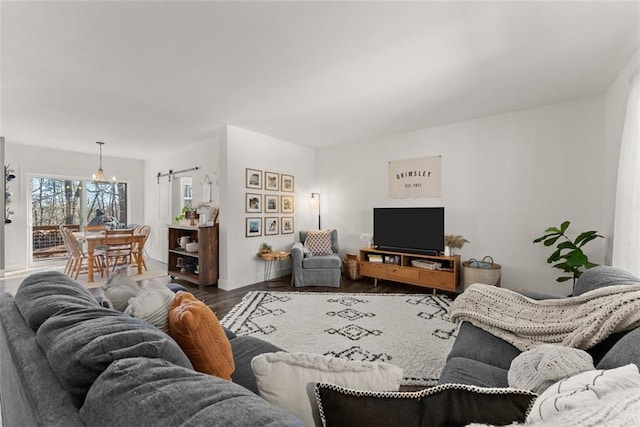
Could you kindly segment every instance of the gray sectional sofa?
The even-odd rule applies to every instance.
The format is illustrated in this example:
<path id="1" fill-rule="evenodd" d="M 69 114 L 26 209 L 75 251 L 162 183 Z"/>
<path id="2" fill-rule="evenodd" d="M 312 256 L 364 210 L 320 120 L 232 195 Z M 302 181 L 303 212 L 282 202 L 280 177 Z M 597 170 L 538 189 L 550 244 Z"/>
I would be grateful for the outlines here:
<path id="1" fill-rule="evenodd" d="M 0 296 L 0 393 L 3 425 L 7 427 L 24 426 L 168 426 L 178 425 L 227 426 L 269 425 L 276 426 L 303 425 L 298 419 L 257 396 L 256 380 L 250 368 L 250 359 L 259 354 L 280 349 L 256 338 L 230 336 L 236 369 L 231 382 L 194 371 L 188 358 L 170 337 L 147 323 L 101 306 L 91 294 L 76 282 L 59 273 L 33 274 L 24 280 L 15 296 L 5 293 Z"/>
<path id="2" fill-rule="evenodd" d="M 509 343 L 467 322 L 463 322 L 460 328 L 452 349 L 447 358 L 447 362 L 439 379 L 439 384 L 458 383 L 489 387 L 508 387 L 507 376 L 512 360 L 522 352 Z M 630 331 L 614 334 L 587 351 L 592 357 L 596 369 L 610 369 L 634 363 L 640 367 L 640 327 Z M 622 269 L 606 266 L 600 266 L 586 271 L 576 282 L 573 292 L 574 296 L 605 286 L 628 284 L 640 284 L 640 279 Z M 560 298 L 549 295 L 529 294 L 533 299 Z"/>

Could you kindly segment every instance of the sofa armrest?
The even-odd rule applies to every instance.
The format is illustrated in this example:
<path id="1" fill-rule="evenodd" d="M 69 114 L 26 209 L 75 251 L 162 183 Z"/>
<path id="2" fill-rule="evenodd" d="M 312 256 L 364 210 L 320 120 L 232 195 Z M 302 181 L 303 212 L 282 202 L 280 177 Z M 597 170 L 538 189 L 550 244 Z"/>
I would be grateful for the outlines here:
<path id="1" fill-rule="evenodd" d="M 302 243 L 300 242 L 295 242 L 292 247 L 291 253 L 293 265 L 293 268 L 297 268 L 295 267 L 301 268 L 302 266 L 302 261 L 304 257 L 304 247 Z"/>

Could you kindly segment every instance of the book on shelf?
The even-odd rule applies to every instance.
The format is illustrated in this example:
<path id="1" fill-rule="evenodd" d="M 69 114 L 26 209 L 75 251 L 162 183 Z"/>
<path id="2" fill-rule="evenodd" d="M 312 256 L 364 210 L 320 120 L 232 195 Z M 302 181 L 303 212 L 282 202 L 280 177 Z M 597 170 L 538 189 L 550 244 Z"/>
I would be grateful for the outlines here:
<path id="1" fill-rule="evenodd" d="M 374 263 L 381 263 L 383 262 L 383 258 L 382 255 L 381 255 L 372 254 L 368 255 L 368 261 Z"/>

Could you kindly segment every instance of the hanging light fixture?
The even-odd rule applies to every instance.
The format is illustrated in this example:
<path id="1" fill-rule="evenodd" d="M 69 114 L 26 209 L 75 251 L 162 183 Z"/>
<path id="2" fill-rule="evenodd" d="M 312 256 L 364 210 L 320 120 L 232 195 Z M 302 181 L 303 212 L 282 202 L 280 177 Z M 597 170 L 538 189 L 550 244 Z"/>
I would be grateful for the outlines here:
<path id="1" fill-rule="evenodd" d="M 99 144 L 100 150 L 100 162 L 98 171 L 94 174 L 93 175 L 92 180 L 95 182 L 108 182 L 105 178 L 104 173 L 102 166 L 102 146 L 106 143 L 98 141 L 97 144 Z M 114 182 L 116 181 L 116 177 L 114 176 L 113 175 L 112 180 Z"/>

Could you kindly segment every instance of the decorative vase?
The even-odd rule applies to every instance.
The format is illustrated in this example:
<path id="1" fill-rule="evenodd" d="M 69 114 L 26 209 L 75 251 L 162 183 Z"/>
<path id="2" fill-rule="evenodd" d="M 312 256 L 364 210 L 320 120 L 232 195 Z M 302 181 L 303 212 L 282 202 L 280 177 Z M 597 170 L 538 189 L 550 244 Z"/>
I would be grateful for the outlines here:
<path id="1" fill-rule="evenodd" d="M 444 256 L 450 256 L 452 255 L 452 251 L 450 247 L 451 246 L 445 246 L 444 249 Z"/>

